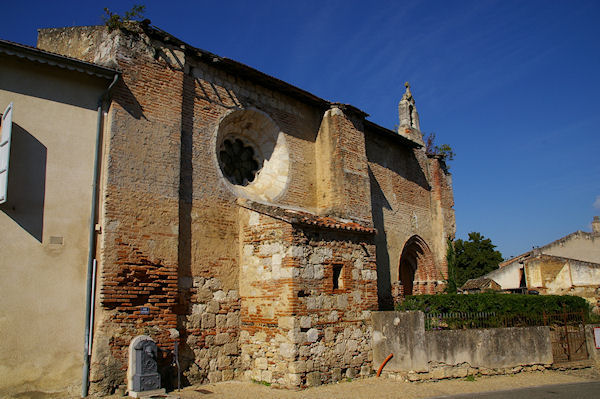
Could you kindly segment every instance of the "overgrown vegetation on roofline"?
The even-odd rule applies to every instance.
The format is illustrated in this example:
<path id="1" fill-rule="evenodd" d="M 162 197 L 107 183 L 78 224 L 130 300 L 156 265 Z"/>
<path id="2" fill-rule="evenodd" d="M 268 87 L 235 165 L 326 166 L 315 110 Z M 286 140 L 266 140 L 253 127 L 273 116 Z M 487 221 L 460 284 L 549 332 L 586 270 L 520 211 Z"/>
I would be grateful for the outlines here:
<path id="1" fill-rule="evenodd" d="M 107 27 L 110 33 L 114 30 L 124 28 L 124 24 L 128 21 L 142 21 L 144 17 L 145 5 L 133 5 L 131 9 L 125 12 L 124 16 L 111 12 L 108 8 L 104 8 L 105 15 L 102 17 L 104 23 Z"/>
<path id="2" fill-rule="evenodd" d="M 442 158 L 446 161 L 450 161 L 454 160 L 455 155 L 456 155 L 452 148 L 447 144 L 435 145 L 435 137 L 436 137 L 435 133 L 430 133 L 425 139 L 426 153 L 431 156 L 438 156 Z"/>

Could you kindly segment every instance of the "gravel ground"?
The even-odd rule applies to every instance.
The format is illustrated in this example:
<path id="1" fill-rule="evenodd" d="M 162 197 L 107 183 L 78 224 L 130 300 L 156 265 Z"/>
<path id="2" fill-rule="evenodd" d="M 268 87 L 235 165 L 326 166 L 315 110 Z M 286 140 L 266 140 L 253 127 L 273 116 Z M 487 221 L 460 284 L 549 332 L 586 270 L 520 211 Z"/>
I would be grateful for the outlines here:
<path id="1" fill-rule="evenodd" d="M 317 399 L 375 398 L 380 399 L 402 398 L 407 399 L 427 398 L 465 393 L 472 393 L 503 390 L 546 385 L 585 382 L 593 380 L 600 381 L 600 373 L 592 367 L 574 370 L 550 370 L 522 373 L 512 375 L 476 377 L 474 381 L 463 379 L 444 380 L 435 382 L 401 382 L 386 378 L 377 378 L 373 377 L 317 387 L 299 391 L 293 391 L 272 388 L 256 383 L 234 381 L 188 387 L 178 392 L 171 392 L 167 398 L 195 399 Z M 54 399 L 79 398 L 79 395 L 71 395 L 64 393 L 46 393 L 37 391 L 21 393 L 17 395 L 5 397 L 12 399 Z M 122 399 L 122 396 L 112 395 L 108 399 Z"/>
<path id="2" fill-rule="evenodd" d="M 400 382 L 385 378 L 369 378 L 356 380 L 307 389 L 302 391 L 293 391 L 271 388 L 256 383 L 238 382 L 227 382 L 188 387 L 180 392 L 172 392 L 171 396 L 183 399 L 222 399 L 226 398 L 247 399 L 251 398 L 312 399 L 375 398 L 379 399 L 398 398 L 407 399 L 426 398 L 464 393 L 471 393 L 502 390 L 545 385 L 584 382 L 592 380 L 600 381 L 600 374 L 592 368 L 561 371 L 555 370 L 548 370 L 541 372 L 531 372 L 512 375 L 476 377 L 474 381 L 463 379 L 444 380 L 435 382 Z"/>

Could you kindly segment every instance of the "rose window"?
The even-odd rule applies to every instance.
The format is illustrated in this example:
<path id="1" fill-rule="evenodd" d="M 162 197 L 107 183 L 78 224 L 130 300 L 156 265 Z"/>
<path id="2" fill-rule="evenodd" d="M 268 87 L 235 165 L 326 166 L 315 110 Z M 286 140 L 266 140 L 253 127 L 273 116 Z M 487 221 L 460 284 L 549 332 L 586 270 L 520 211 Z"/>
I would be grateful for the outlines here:
<path id="1" fill-rule="evenodd" d="M 246 186 L 255 179 L 257 172 L 259 168 L 259 164 L 255 156 L 255 151 L 251 146 L 247 145 L 240 139 L 225 139 L 219 153 L 219 162 L 224 175 L 232 184 L 237 185 Z"/>

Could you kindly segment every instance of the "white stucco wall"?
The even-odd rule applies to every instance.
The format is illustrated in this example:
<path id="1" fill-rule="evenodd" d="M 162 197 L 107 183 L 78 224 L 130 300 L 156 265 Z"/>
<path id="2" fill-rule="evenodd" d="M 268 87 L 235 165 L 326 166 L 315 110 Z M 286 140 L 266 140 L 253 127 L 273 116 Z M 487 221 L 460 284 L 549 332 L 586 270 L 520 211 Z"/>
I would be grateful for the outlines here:
<path id="1" fill-rule="evenodd" d="M 587 286 L 589 285 L 600 286 L 600 265 L 594 266 L 588 264 L 571 261 L 571 276 L 574 286 Z"/>
<path id="2" fill-rule="evenodd" d="M 486 277 L 490 278 L 497 282 L 501 287 L 503 289 L 512 289 L 519 288 L 520 284 L 520 270 L 523 266 L 517 262 L 513 262 L 513 263 L 493 271 L 487 274 Z"/>
<path id="3" fill-rule="evenodd" d="M 76 393 L 80 388 L 84 335 L 86 271 L 95 139 L 97 113 L 95 108 L 100 95 L 108 85 L 106 81 L 83 74 L 2 55 L 0 59 L 0 108 L 4 109 L 8 103 L 14 102 L 11 172 L 19 170 L 29 177 L 23 181 L 9 181 L 8 203 L 0 206 L 0 274 L 0 394 L 19 391 L 45 391 L 70 387 Z M 11 192 L 11 184 L 19 186 Z"/>
<path id="4" fill-rule="evenodd" d="M 589 262 L 600 263 L 600 235 L 595 235 L 583 232 L 579 232 L 568 236 L 561 240 L 558 240 L 557 242 L 541 248 L 541 252 L 544 254 L 579 260 Z"/>

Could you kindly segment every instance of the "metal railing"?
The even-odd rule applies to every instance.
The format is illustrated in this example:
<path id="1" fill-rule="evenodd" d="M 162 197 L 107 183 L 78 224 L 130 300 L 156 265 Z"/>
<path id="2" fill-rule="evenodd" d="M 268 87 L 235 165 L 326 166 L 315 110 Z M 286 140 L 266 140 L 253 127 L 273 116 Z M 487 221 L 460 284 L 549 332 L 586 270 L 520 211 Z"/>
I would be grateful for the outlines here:
<path id="1" fill-rule="evenodd" d="M 578 325 L 586 323 L 586 316 L 584 312 L 575 312 L 569 313 L 565 312 L 549 314 L 544 312 L 541 314 L 499 314 L 495 312 L 451 312 L 447 313 L 425 313 L 425 330 L 432 330 L 482 329 L 487 328 L 516 327 L 551 326 Z"/>
<path id="2" fill-rule="evenodd" d="M 519 327 L 542 326 L 546 324 L 543 315 L 505 314 L 498 314 L 494 312 L 464 312 L 459 313 L 425 313 L 425 330 L 446 330 L 469 329 L 499 328 L 506 327 Z"/>

